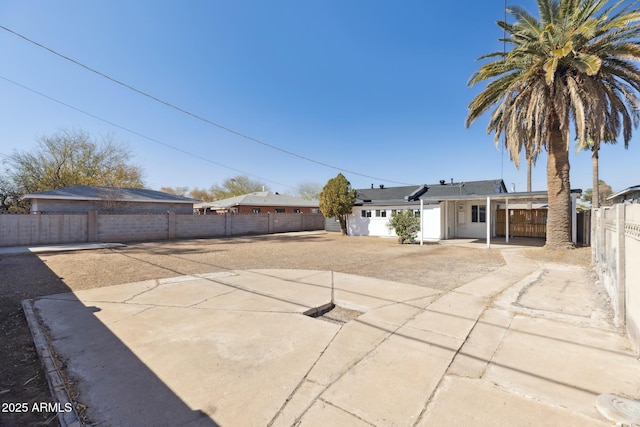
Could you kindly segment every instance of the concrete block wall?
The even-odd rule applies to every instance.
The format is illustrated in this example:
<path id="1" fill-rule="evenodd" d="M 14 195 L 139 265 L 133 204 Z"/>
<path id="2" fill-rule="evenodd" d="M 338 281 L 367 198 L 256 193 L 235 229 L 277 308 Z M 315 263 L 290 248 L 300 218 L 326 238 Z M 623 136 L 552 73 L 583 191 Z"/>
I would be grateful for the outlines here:
<path id="1" fill-rule="evenodd" d="M 0 246 L 15 246 L 38 245 L 81 242 L 87 241 L 87 216 L 83 214 L 32 215 L 28 214 L 21 215 L 17 214 L 4 214 L 0 216 Z"/>
<path id="2" fill-rule="evenodd" d="M 103 242 L 121 242 L 145 240 L 160 240 L 169 238 L 168 214 L 124 214 L 120 215 L 114 214 L 98 214 L 98 231 L 97 240 Z"/>
<path id="3" fill-rule="evenodd" d="M 304 215 L 304 226 L 303 231 L 323 230 L 325 227 L 325 219 L 323 215 L 319 214 L 313 214 L 309 215 Z"/>
<path id="4" fill-rule="evenodd" d="M 304 215 L 299 214 L 295 215 L 279 214 L 275 214 L 273 217 L 273 226 L 272 230 L 274 233 L 283 232 L 298 231 L 304 229 L 303 224 L 304 220 L 306 219 Z"/>
<path id="5" fill-rule="evenodd" d="M 202 237 L 225 236 L 225 215 L 181 215 L 176 217 L 176 238 L 195 238 Z"/>
<path id="6" fill-rule="evenodd" d="M 324 230 L 324 217 L 320 214 L 291 214 L 207 215 L 177 214 L 173 212 L 154 214 L 110 214 L 91 211 L 86 213 L 72 214 L 30 214 L 0 215 L 0 246 L 18 246 L 63 243 L 90 242 L 125 242 L 149 240 L 161 240 L 179 238 L 216 237 L 249 234 L 265 234 L 290 231 Z"/>
<path id="7" fill-rule="evenodd" d="M 628 205 L 618 204 L 613 206 L 592 210 L 592 254 L 595 271 L 599 278 L 600 282 L 610 296 L 615 315 L 614 320 L 618 326 L 624 326 L 636 352 L 640 353 L 640 265 L 637 261 L 640 257 L 640 204 L 634 204 Z"/>
<path id="8" fill-rule="evenodd" d="M 270 218 L 274 215 L 270 214 L 258 214 L 236 215 L 229 214 L 226 219 L 231 223 L 227 225 L 227 235 L 259 234 L 266 234 L 270 233 Z"/>

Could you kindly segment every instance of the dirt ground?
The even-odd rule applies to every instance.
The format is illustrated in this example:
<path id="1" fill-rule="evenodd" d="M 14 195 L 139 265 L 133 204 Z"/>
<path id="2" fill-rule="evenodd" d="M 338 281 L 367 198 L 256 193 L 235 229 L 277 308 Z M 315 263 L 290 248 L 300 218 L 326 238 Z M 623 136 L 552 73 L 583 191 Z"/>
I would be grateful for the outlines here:
<path id="1" fill-rule="evenodd" d="M 9 404 L 26 403 L 30 409 L 34 403 L 51 402 L 48 386 L 20 305 L 21 300 L 50 294 L 188 274 L 240 269 L 278 268 L 330 270 L 450 290 L 503 265 L 504 261 L 498 249 L 482 249 L 440 244 L 414 245 L 399 245 L 395 239 L 343 236 L 333 233 L 295 233 L 277 235 L 137 243 L 114 249 L 5 256 L 0 257 L 0 358 L 3 362 L 0 366 L 0 426 L 45 425 L 58 426 L 56 413 L 38 412 L 16 413 Z M 561 254 L 535 248 L 524 251 L 536 261 L 589 265 L 590 248 L 577 249 Z"/>

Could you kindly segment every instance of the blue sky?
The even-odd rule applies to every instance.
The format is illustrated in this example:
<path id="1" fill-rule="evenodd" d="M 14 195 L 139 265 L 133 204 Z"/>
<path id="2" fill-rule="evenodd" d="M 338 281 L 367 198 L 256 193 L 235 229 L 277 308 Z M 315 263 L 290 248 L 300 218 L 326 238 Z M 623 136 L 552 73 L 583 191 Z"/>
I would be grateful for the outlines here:
<path id="1" fill-rule="evenodd" d="M 501 31 L 494 22 L 503 18 L 503 0 L 450 2 L 353 0 L 293 1 L 63 1 L 0 1 L 1 25 L 136 88 L 235 131 L 310 159 L 376 178 L 343 172 L 354 186 L 436 183 L 441 179 L 463 181 L 503 178 L 509 189 L 513 183 L 519 192 L 526 189 L 526 165 L 517 171 L 506 152 L 503 156 L 486 133 L 486 116 L 467 129 L 463 126 L 469 103 L 483 86 L 469 88 L 466 81 L 479 66 L 478 56 L 502 49 Z M 118 85 L 0 29 L 0 48 L 4 54 L 0 70 L 0 155 L 33 148 L 38 137 L 49 135 L 61 128 L 78 128 L 97 136 L 112 133 L 132 150 L 135 162 L 144 169 L 146 186 L 155 190 L 163 186 L 207 187 L 244 172 L 267 183 L 271 190 L 285 192 L 303 182 L 324 183 L 339 171 L 288 155 L 203 122 Z M 626 151 L 621 143 L 602 148 L 599 175 L 617 191 L 640 182 L 637 171 L 640 148 L 640 129 Z M 571 148 L 571 187 L 591 188 L 591 160 L 589 152 L 577 153 Z M 533 190 L 546 189 L 546 156 L 541 157 L 533 172 Z M 102 119 L 94 118 L 32 92 L 33 90 Z M 534 0 L 512 2 L 534 11 Z"/>

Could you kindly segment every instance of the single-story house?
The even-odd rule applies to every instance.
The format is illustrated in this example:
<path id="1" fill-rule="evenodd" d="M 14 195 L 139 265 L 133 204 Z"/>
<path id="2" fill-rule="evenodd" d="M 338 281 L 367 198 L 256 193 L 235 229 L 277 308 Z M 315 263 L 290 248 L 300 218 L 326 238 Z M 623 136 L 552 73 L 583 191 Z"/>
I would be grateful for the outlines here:
<path id="1" fill-rule="evenodd" d="M 396 187 L 383 187 L 357 190 L 357 200 L 352 212 L 346 220 L 349 235 L 394 237 L 396 233 L 388 228 L 388 221 L 394 211 L 410 209 L 420 216 L 421 228 L 418 239 L 429 241 L 437 241 L 455 238 L 470 238 L 487 239 L 488 245 L 492 237 L 503 235 L 508 242 L 509 236 L 514 236 L 514 226 L 513 222 L 518 210 L 528 209 L 532 214 L 524 217 L 532 225 L 526 229 L 540 229 L 542 234 L 531 234 L 532 237 L 544 237 L 546 230 L 546 208 L 540 208 L 547 204 L 547 193 L 542 191 L 534 192 L 508 192 L 502 179 L 464 182 L 446 182 L 442 179 L 439 184 Z M 576 230 L 575 206 L 581 190 L 572 190 L 572 200 L 574 216 L 574 243 L 577 237 Z M 535 205 L 534 209 L 527 208 Z"/>
<path id="2" fill-rule="evenodd" d="M 308 200 L 269 191 L 264 191 L 260 192 L 255 192 L 207 203 L 199 203 L 194 206 L 194 210 L 200 214 L 221 214 L 225 213 L 244 214 L 287 213 L 295 213 L 314 214 L 319 213 L 319 202 L 316 200 Z"/>
<path id="3" fill-rule="evenodd" d="M 613 203 L 640 203 L 640 184 L 635 186 L 629 187 L 623 190 L 608 197 L 607 200 Z"/>
<path id="4" fill-rule="evenodd" d="M 179 214 L 193 214 L 193 206 L 198 200 L 158 191 L 141 188 L 124 188 L 89 186 L 75 186 L 70 187 L 33 193 L 24 195 L 22 199 L 29 200 L 31 204 L 31 213 L 38 213 L 83 212 L 92 211 L 122 213 L 160 213 L 173 212 Z"/>

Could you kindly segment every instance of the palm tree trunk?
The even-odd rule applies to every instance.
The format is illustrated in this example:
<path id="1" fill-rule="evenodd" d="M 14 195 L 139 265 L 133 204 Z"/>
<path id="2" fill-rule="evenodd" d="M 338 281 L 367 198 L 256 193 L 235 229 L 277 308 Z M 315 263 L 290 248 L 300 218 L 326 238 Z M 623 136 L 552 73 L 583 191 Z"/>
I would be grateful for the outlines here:
<path id="1" fill-rule="evenodd" d="M 527 192 L 531 192 L 532 184 L 532 161 L 531 157 L 527 157 Z M 532 202 L 528 202 L 527 205 L 527 209 L 531 210 L 532 208 Z"/>
<path id="2" fill-rule="evenodd" d="M 592 208 L 600 208 L 599 178 L 599 147 L 597 144 L 592 147 L 592 176 L 593 180 L 592 195 Z"/>
<path id="3" fill-rule="evenodd" d="M 546 233 L 546 246 L 566 248 L 573 247 L 571 235 L 571 208 L 570 179 L 569 175 L 570 169 L 568 150 L 564 134 L 561 130 L 557 121 L 552 125 L 548 143 L 547 177 L 548 197 L 548 213 Z"/>
<path id="4" fill-rule="evenodd" d="M 532 162 L 531 158 L 527 158 L 527 192 L 531 192 L 532 184 Z"/>

